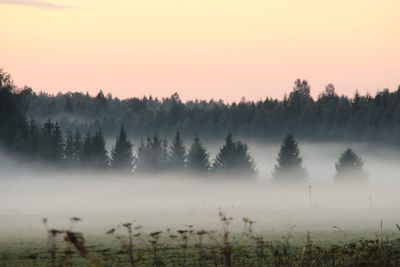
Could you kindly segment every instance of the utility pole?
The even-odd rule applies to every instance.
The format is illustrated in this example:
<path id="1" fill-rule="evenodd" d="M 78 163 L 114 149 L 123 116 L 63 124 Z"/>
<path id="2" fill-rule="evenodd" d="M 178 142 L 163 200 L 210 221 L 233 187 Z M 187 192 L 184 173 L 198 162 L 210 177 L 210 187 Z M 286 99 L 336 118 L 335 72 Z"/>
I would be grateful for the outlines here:
<path id="1" fill-rule="evenodd" d="M 312 190 L 311 184 L 309 187 L 308 185 L 309 193 L 309 207 L 311 211 L 312 209 L 312 193 L 311 188 Z"/>

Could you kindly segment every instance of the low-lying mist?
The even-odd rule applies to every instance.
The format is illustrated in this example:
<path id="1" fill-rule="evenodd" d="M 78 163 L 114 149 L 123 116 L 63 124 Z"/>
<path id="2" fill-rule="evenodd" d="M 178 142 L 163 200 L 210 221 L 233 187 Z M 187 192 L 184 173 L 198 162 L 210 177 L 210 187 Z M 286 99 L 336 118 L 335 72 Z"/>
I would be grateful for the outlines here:
<path id="1" fill-rule="evenodd" d="M 16 227 L 32 223 L 40 226 L 39 217 L 67 218 L 74 216 L 89 218 L 95 225 L 106 225 L 102 229 L 126 219 L 135 220 L 154 228 L 164 228 L 176 225 L 193 224 L 201 226 L 207 225 L 216 226 L 218 210 L 222 210 L 239 219 L 246 216 L 265 223 L 270 227 L 278 227 L 303 224 L 310 226 L 319 222 L 328 227 L 336 223 L 341 225 L 351 222 L 355 226 L 368 228 L 378 224 L 383 217 L 400 223 L 400 217 L 394 209 L 400 208 L 400 195 L 398 195 L 400 166 L 400 153 L 396 150 L 372 147 L 362 143 L 350 146 L 363 158 L 365 170 L 369 173 L 369 184 L 365 186 L 333 185 L 334 165 L 338 156 L 350 144 L 338 143 L 301 143 L 300 147 L 303 163 L 309 174 L 308 181 L 305 185 L 291 186 L 279 186 L 271 183 L 271 172 L 276 161 L 279 144 L 264 144 L 248 142 L 250 151 L 257 165 L 259 179 L 255 180 L 244 177 L 240 179 L 233 179 L 210 176 L 201 177 L 193 175 L 172 173 L 153 175 L 121 175 L 110 172 L 96 173 L 54 170 L 42 166 L 33 169 L 12 161 L 3 155 L 1 160 L 0 175 L 0 211 L 2 232 L 9 232 Z M 220 144 L 208 144 L 212 159 Z M 377 210 L 387 210 L 383 213 L 376 214 Z M 28 218 L 36 218 L 33 222 Z"/>

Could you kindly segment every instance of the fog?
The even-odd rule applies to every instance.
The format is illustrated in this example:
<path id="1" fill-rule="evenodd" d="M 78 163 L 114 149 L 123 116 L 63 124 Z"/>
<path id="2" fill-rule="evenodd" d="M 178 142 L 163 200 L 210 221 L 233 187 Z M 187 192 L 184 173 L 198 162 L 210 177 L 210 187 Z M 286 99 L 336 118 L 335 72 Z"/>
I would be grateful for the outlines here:
<path id="1" fill-rule="evenodd" d="M 164 229 L 168 227 L 180 227 L 186 224 L 193 224 L 199 227 L 218 228 L 218 211 L 221 210 L 236 218 L 238 223 L 243 216 L 249 217 L 257 221 L 256 227 L 261 231 L 287 231 L 295 226 L 302 230 L 332 231 L 332 226 L 336 225 L 346 229 L 360 230 L 377 229 L 382 219 L 388 229 L 392 229 L 395 223 L 400 223 L 400 197 L 398 190 L 400 183 L 400 152 L 390 148 L 382 148 L 361 144 L 331 143 L 301 143 L 300 148 L 304 164 L 309 174 L 308 182 L 301 186 L 282 187 L 270 183 L 271 175 L 280 144 L 266 144 L 247 142 L 258 168 L 259 178 L 255 181 L 245 178 L 232 180 L 213 176 L 201 177 L 173 174 L 144 176 L 134 175 L 118 175 L 114 173 L 63 172 L 41 166 L 34 168 L 27 167 L 11 160 L 5 155 L 1 155 L 0 172 L 0 239 L 12 235 L 39 233 L 43 230 L 40 219 L 44 217 L 51 218 L 54 227 L 63 227 L 68 225 L 68 217 L 77 216 L 84 218 L 83 230 L 101 233 L 122 221 L 133 220 L 151 229 Z M 333 185 L 334 165 L 339 154 L 350 145 L 363 158 L 365 170 L 369 173 L 369 184 L 365 186 L 341 186 Z M 207 144 L 212 159 L 222 143 Z M 311 202 L 310 204 L 309 186 L 311 186 Z"/>

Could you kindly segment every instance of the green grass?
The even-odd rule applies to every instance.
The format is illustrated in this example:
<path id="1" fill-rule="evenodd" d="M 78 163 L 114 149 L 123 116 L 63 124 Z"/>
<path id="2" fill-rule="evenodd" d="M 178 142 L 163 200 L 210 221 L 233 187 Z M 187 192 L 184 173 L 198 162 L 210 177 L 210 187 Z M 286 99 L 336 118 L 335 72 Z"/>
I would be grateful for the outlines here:
<path id="1" fill-rule="evenodd" d="M 382 232 L 372 238 L 367 239 L 359 238 L 355 239 L 345 238 L 345 233 L 339 228 L 332 232 L 334 241 L 317 241 L 311 233 L 307 232 L 304 239 L 295 239 L 290 231 L 279 239 L 270 239 L 266 236 L 259 236 L 253 232 L 253 221 L 243 217 L 243 232 L 234 234 L 229 230 L 232 219 L 220 213 L 221 231 L 206 231 L 189 225 L 179 230 L 168 230 L 146 233 L 141 226 L 129 223 L 124 223 L 109 230 L 105 236 L 91 236 L 85 239 L 82 234 L 73 231 L 73 227 L 67 231 L 61 231 L 47 228 L 47 239 L 26 241 L 9 240 L 0 242 L 0 266 L 107 266 L 283 266 L 352 266 L 356 267 L 373 266 L 400 266 L 400 231 L 394 233 Z M 72 225 L 80 222 L 78 218 L 71 218 Z M 44 221 L 46 228 L 48 221 Z"/>

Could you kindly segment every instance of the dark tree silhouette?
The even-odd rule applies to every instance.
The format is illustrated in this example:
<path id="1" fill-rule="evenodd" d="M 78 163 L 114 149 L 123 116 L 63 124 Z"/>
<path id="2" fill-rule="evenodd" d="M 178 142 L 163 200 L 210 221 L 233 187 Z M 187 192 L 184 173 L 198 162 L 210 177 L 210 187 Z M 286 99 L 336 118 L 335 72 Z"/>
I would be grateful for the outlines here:
<path id="1" fill-rule="evenodd" d="M 294 135 L 288 134 L 285 138 L 280 148 L 277 160 L 273 173 L 273 177 L 275 182 L 288 183 L 304 183 L 308 175 L 306 170 L 302 165 L 302 159 L 300 156 L 300 151 L 298 145 L 293 136 Z"/>
<path id="2" fill-rule="evenodd" d="M 65 143 L 65 148 L 64 152 L 65 156 L 65 164 L 67 167 L 71 167 L 74 166 L 74 140 L 72 132 L 69 129 L 66 134 Z"/>
<path id="3" fill-rule="evenodd" d="M 221 174 L 227 174 L 237 176 L 253 176 L 256 174 L 255 165 L 253 160 L 248 151 L 247 145 L 238 140 L 234 140 L 232 134 L 229 133 L 225 140 L 225 144 L 221 147 L 219 152 L 215 159 L 213 166 L 213 172 Z"/>
<path id="4" fill-rule="evenodd" d="M 151 172 L 156 173 L 165 170 L 166 165 L 165 158 L 166 157 L 165 153 L 165 146 L 157 133 L 155 133 L 152 137 L 148 137 L 145 144 L 142 140 L 139 144 L 137 155 L 136 168 L 137 172 Z"/>
<path id="5" fill-rule="evenodd" d="M 49 118 L 43 125 L 40 132 L 40 150 L 42 159 L 47 162 L 56 164 L 61 163 L 64 157 L 64 142 L 58 122 L 54 124 Z"/>
<path id="6" fill-rule="evenodd" d="M 131 172 L 133 167 L 133 159 L 134 161 L 132 150 L 132 143 L 128 140 L 126 131 L 124 127 L 122 126 L 120 130 L 120 134 L 117 138 L 114 148 L 112 149 L 111 156 L 111 169 L 127 172 Z"/>
<path id="7" fill-rule="evenodd" d="M 179 132 L 177 132 L 175 136 L 172 144 L 170 148 L 169 165 L 173 170 L 181 170 L 185 168 L 186 152 L 186 150 L 183 144 L 183 140 L 182 140 Z"/>
<path id="8" fill-rule="evenodd" d="M 334 178 L 335 183 L 356 183 L 358 184 L 363 183 L 367 183 L 368 179 L 368 174 L 364 171 L 363 166 L 364 164 L 362 160 L 352 149 L 348 148 L 342 153 L 338 159 L 338 161 L 335 165 L 336 170 L 336 174 Z"/>
<path id="9" fill-rule="evenodd" d="M 80 162 L 82 167 L 98 170 L 103 170 L 108 168 L 108 164 L 109 160 L 106 148 L 105 147 L 105 142 L 104 137 L 100 128 L 96 132 L 94 136 L 91 136 L 90 132 L 88 132 L 83 142 L 82 151 L 80 157 Z"/>
<path id="10" fill-rule="evenodd" d="M 199 173 L 208 173 L 210 169 L 209 156 L 208 151 L 207 153 L 206 149 L 202 144 L 198 135 L 195 135 L 193 142 L 189 150 L 187 157 L 187 167 L 192 171 Z"/>
<path id="11" fill-rule="evenodd" d="M 29 121 L 28 136 L 28 147 L 26 152 L 27 152 L 31 159 L 32 160 L 36 160 L 38 159 L 39 141 L 39 128 L 35 120 L 31 117 Z"/>
<path id="12" fill-rule="evenodd" d="M 93 137 L 92 142 L 92 154 L 91 152 L 93 167 L 96 169 L 103 170 L 108 168 L 109 160 L 106 148 L 105 147 L 105 141 L 101 128 L 99 128 Z"/>
<path id="13" fill-rule="evenodd" d="M 135 159 L 135 171 L 138 172 L 143 172 L 148 171 L 149 167 L 150 158 L 151 140 L 149 136 L 146 143 L 142 138 L 139 144 L 137 150 L 137 156 Z"/>
<path id="14" fill-rule="evenodd" d="M 74 133 L 73 148 L 73 156 L 74 164 L 75 166 L 79 166 L 81 158 L 80 160 L 80 158 L 82 151 L 83 143 L 82 145 L 81 135 L 79 130 L 76 130 L 75 135 Z"/>

